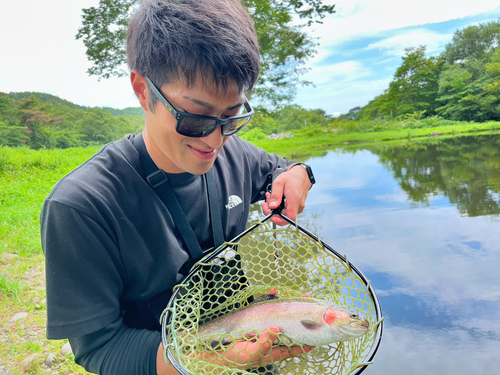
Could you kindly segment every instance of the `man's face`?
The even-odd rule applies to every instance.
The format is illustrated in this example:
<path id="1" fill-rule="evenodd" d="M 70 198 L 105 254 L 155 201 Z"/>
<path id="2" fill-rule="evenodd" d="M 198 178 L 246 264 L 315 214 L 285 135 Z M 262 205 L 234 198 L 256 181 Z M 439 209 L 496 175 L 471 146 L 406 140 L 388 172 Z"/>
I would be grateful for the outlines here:
<path id="1" fill-rule="evenodd" d="M 157 100 L 154 113 L 146 111 L 146 125 L 143 135 L 149 153 L 159 168 L 171 173 L 181 173 L 186 172 L 197 175 L 205 173 L 211 168 L 217 156 L 228 137 L 222 137 L 220 126 L 216 128 L 211 134 L 202 138 L 191 138 L 178 134 L 175 128 L 176 121 L 172 114 Z M 163 85 L 160 90 L 165 97 L 177 110 L 193 114 L 224 118 L 237 115 L 245 100 L 243 93 L 239 91 L 235 82 L 229 81 L 227 91 L 220 89 L 216 91 L 209 88 L 204 87 L 199 79 L 196 84 L 188 88 L 183 80 Z"/>

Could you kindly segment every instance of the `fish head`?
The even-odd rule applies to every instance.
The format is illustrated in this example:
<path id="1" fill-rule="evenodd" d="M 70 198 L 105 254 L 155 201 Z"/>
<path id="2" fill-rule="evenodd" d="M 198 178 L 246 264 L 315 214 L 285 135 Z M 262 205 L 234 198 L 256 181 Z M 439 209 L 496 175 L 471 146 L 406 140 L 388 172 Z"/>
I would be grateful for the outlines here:
<path id="1" fill-rule="evenodd" d="M 323 323 L 327 324 L 333 329 L 351 339 L 360 337 L 366 334 L 370 326 L 369 322 L 366 319 L 362 318 L 357 314 L 346 310 L 329 307 L 323 315 Z"/>

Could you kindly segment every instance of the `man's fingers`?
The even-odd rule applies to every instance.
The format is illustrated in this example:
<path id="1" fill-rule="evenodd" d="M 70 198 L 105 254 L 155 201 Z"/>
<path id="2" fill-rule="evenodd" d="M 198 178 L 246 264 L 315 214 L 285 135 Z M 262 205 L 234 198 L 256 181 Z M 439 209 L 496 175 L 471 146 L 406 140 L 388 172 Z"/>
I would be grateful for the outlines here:
<path id="1" fill-rule="evenodd" d="M 293 347 L 285 349 L 282 348 L 284 347 L 281 347 L 273 349 L 273 351 L 276 350 L 280 351 L 281 360 L 292 356 L 295 356 L 312 351 L 315 348 L 311 347 L 303 347 L 305 348 L 299 347 Z M 275 357 L 275 355 L 273 352 L 273 357 Z"/>
<path id="2" fill-rule="evenodd" d="M 280 331 L 278 327 L 272 326 L 270 328 L 266 330 L 260 335 L 258 340 L 260 343 L 259 352 L 260 350 L 261 355 L 265 356 L 268 355 L 270 350 L 273 343 L 276 339 L 277 335 L 276 334 Z"/>
<path id="3" fill-rule="evenodd" d="M 264 362 L 271 363 L 279 361 L 290 357 L 295 356 L 312 351 L 315 348 L 311 347 L 291 347 L 289 348 L 285 346 L 273 346 L 268 356 L 264 358 Z"/>
<path id="4" fill-rule="evenodd" d="M 264 215 L 267 215 L 271 213 L 271 209 L 269 207 L 268 203 L 264 201 L 264 202 L 261 203 L 261 206 L 263 210 Z"/>
<path id="5" fill-rule="evenodd" d="M 272 362 L 275 360 L 271 357 L 272 349 L 272 345 L 276 338 L 276 334 L 279 332 L 279 328 L 273 326 L 268 329 L 262 332 L 259 337 L 253 344 L 248 344 L 253 346 L 257 345 L 254 350 L 249 350 L 250 358 L 249 357 L 250 362 Z M 250 349 L 250 347 L 247 348 Z"/>
<path id="6" fill-rule="evenodd" d="M 261 204 L 264 216 L 265 215 L 269 215 L 272 211 L 272 210 L 268 202 L 269 202 L 271 194 L 268 191 L 266 194 L 266 201 L 263 201 Z M 276 215 L 273 215 L 270 220 L 274 223 L 280 226 L 282 226 L 288 224 L 288 222 L 280 217 Z M 282 211 L 285 216 L 286 216 L 286 208 Z"/>
<path id="7" fill-rule="evenodd" d="M 236 341 L 233 348 L 229 349 L 224 353 L 216 354 L 212 353 L 207 357 L 205 352 L 202 357 L 214 363 L 233 367 L 258 366 L 259 363 L 274 363 L 283 359 L 301 354 L 313 350 L 313 348 L 305 347 L 304 348 L 295 346 L 291 347 L 273 345 L 278 336 L 280 329 L 274 325 L 269 328 L 261 332 L 257 339 L 250 337 L 252 335 L 247 335 L 246 340 Z"/>
<path id="8" fill-rule="evenodd" d="M 285 187 L 283 180 L 280 179 L 276 179 L 273 183 L 269 201 L 269 207 L 272 209 L 276 209 L 281 204 L 283 197 L 284 189 L 284 185 Z"/>
<path id="9" fill-rule="evenodd" d="M 298 213 L 299 205 L 295 198 L 293 197 L 287 197 L 287 199 L 285 203 L 285 209 L 287 218 L 288 217 L 292 220 L 296 219 Z"/>

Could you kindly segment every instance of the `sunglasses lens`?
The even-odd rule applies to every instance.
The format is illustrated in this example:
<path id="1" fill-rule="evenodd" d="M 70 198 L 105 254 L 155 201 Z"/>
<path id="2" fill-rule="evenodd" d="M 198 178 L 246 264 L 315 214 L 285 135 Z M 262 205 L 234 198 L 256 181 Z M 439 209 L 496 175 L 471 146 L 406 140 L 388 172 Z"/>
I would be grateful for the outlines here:
<path id="1" fill-rule="evenodd" d="M 240 130 L 250 121 L 251 117 L 244 117 L 246 118 L 235 119 L 228 122 L 223 126 L 223 130 L 222 133 L 224 136 L 231 135 L 239 131 Z"/>
<path id="2" fill-rule="evenodd" d="M 221 124 L 222 136 L 228 136 L 234 134 L 243 128 L 251 120 L 253 113 L 248 103 L 247 103 L 240 114 L 235 118 L 233 117 L 226 120 L 221 120 L 210 118 L 203 116 L 192 115 L 184 114 L 180 121 L 177 122 L 177 127 L 176 129 L 179 134 L 190 137 L 204 137 L 212 133 Z"/>
<path id="3" fill-rule="evenodd" d="M 203 137 L 209 134 L 214 130 L 217 125 L 215 120 L 207 119 L 200 119 L 188 117 L 182 119 L 178 125 L 177 132 L 184 136 L 193 137 Z"/>

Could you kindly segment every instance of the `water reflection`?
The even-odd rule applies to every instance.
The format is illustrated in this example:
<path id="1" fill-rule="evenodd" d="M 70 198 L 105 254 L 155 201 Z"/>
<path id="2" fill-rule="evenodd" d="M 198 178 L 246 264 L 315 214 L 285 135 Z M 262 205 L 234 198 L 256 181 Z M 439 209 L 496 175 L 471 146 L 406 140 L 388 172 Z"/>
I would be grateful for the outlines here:
<path id="1" fill-rule="evenodd" d="M 365 371 L 367 375 L 401 373 L 411 374 L 434 373 L 467 374 L 498 373 L 496 360 L 500 355 L 500 176 L 500 136 L 482 136 L 435 140 L 392 147 L 371 145 L 369 149 L 331 151 L 327 155 L 307 160 L 315 172 L 317 183 L 310 193 L 305 212 L 299 216 L 298 222 L 317 234 L 339 252 L 347 254 L 350 260 L 370 279 L 378 294 L 386 320 L 386 329 L 380 350 L 375 359 L 375 364 Z"/>
<path id="2" fill-rule="evenodd" d="M 451 203 L 457 206 L 460 213 L 469 216 L 500 215 L 500 138 L 496 136 L 481 136 L 479 137 L 464 137 L 441 140 L 435 139 L 416 143 L 412 143 L 399 147 L 381 147 L 372 151 L 380 157 L 380 161 L 394 176 L 403 190 L 413 202 L 429 204 L 430 198 L 437 195 L 442 195 L 448 198 Z"/>

